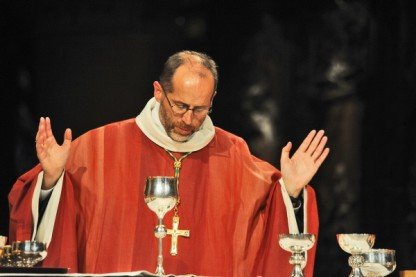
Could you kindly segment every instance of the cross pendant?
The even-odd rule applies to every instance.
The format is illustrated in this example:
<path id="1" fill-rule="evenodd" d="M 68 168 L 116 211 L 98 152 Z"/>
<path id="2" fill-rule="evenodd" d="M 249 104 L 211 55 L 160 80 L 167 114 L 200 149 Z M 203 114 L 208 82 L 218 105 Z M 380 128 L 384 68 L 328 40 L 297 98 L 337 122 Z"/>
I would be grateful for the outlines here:
<path id="1" fill-rule="evenodd" d="M 167 234 L 172 236 L 171 241 L 171 245 L 170 254 L 174 256 L 178 254 L 178 250 L 177 246 L 178 242 L 178 237 L 181 236 L 186 237 L 190 237 L 190 230 L 179 230 L 179 217 L 178 215 L 174 215 L 172 222 L 172 229 L 168 229 L 167 232 Z"/>

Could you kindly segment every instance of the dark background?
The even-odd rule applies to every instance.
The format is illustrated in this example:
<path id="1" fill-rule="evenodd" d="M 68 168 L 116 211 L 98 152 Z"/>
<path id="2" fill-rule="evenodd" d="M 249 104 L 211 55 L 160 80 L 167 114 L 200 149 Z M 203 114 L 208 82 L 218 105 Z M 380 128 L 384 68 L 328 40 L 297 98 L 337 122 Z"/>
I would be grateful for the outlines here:
<path id="1" fill-rule="evenodd" d="M 325 129 L 329 138 L 330 156 L 311 184 L 317 189 L 321 222 L 315 276 L 348 276 L 347 256 L 336 243 L 336 233 L 373 233 L 377 235 L 375 247 L 396 249 L 398 268 L 392 276 L 397 276 L 400 269 L 416 269 L 416 59 L 415 7 L 412 0 L 381 1 L 248 1 L 244 4 L 239 1 L 182 0 L 178 1 L 109 1 L 1 1 L 0 5 L 0 206 L 0 234 L 7 235 L 8 216 L 7 195 L 16 178 L 36 164 L 34 141 L 39 116 L 51 116 L 55 134 L 60 142 L 65 127 L 71 127 L 75 138 L 90 129 L 115 121 L 136 116 L 152 94 L 152 82 L 157 79 L 163 62 L 174 52 L 185 49 L 203 51 L 212 56 L 219 64 L 220 82 L 212 116 L 215 124 L 245 138 L 255 154 L 279 167 L 280 148 L 290 139 L 297 146 L 310 129 Z"/>

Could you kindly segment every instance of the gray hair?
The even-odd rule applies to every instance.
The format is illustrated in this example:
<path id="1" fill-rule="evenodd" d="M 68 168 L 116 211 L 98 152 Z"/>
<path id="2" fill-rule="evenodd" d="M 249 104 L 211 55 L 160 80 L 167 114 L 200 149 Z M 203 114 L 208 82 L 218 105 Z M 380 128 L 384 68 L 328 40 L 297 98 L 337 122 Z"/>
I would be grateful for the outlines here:
<path id="1" fill-rule="evenodd" d="M 218 82 L 218 75 L 217 66 L 214 60 L 206 54 L 200 52 L 184 50 L 171 55 L 165 63 L 162 72 L 160 76 L 160 82 L 162 86 L 166 93 L 172 92 L 173 88 L 172 80 L 173 76 L 179 66 L 188 63 L 196 62 L 203 66 L 211 72 L 214 78 L 214 92 L 216 91 Z"/>

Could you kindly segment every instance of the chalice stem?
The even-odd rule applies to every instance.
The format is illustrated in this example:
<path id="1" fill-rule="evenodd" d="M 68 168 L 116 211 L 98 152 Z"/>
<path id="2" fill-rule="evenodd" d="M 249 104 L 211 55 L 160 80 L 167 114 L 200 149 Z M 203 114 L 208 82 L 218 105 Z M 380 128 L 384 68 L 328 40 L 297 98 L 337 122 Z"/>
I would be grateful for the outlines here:
<path id="1" fill-rule="evenodd" d="M 157 266 L 156 271 L 155 273 L 160 276 L 164 276 L 165 274 L 163 267 L 163 241 L 162 243 L 163 237 L 159 237 L 158 240 L 158 249 Z M 158 225 L 161 226 L 163 225 L 162 220 L 162 218 L 158 218 Z"/>
<path id="2" fill-rule="evenodd" d="M 303 253 L 298 251 L 293 253 L 289 261 L 289 263 L 293 265 L 293 269 L 291 275 L 291 277 L 304 277 L 301 264 L 305 262 L 305 258 Z"/>
<path id="3" fill-rule="evenodd" d="M 361 271 L 360 268 L 356 267 L 357 268 L 353 268 L 351 274 L 350 273 L 349 277 L 364 277 L 364 276 Z"/>
<path id="4" fill-rule="evenodd" d="M 300 264 L 296 264 L 293 269 L 291 276 L 292 277 L 304 277 L 302 269 Z"/>

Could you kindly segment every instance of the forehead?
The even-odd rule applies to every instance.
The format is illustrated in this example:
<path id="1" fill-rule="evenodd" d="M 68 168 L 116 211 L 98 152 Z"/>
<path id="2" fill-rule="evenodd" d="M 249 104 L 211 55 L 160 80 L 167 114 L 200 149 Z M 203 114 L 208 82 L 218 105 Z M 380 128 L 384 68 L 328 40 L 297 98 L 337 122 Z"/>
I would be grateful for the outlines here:
<path id="1" fill-rule="evenodd" d="M 173 94 L 176 100 L 193 105 L 209 105 L 214 91 L 214 85 L 215 81 L 213 76 L 210 70 L 199 64 L 191 64 L 187 63 L 177 68 L 173 76 L 172 82 L 173 86 Z"/>

